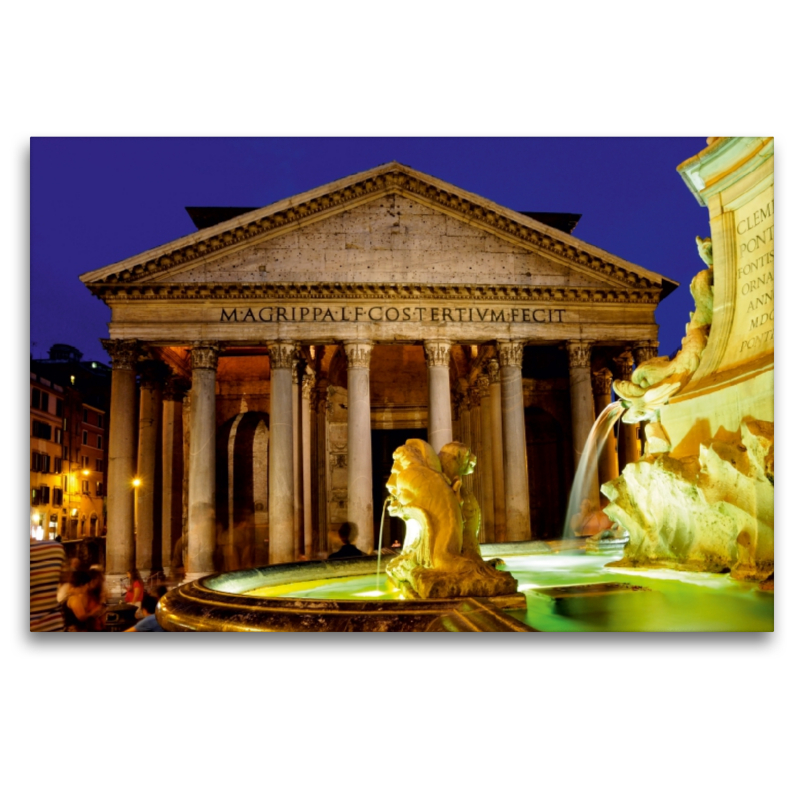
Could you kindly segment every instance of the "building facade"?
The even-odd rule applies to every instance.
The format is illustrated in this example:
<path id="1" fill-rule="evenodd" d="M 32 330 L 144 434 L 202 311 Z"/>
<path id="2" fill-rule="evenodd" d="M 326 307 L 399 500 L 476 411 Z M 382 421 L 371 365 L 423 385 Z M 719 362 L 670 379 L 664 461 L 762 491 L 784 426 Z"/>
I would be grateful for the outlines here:
<path id="1" fill-rule="evenodd" d="M 89 289 L 109 305 L 112 315 L 106 347 L 112 359 L 108 515 L 108 572 L 112 580 L 135 563 L 144 571 L 183 565 L 189 577 L 250 564 L 319 557 L 330 549 L 331 536 L 345 519 L 355 525 L 357 547 L 368 552 L 375 548 L 393 449 L 410 437 L 427 439 L 437 451 L 451 439 L 468 443 L 478 456 L 478 470 L 467 480 L 481 503 L 484 541 L 512 541 L 560 536 L 572 475 L 598 411 L 610 402 L 612 377 L 628 377 L 634 364 L 657 353 L 656 305 L 676 284 L 573 237 L 569 215 L 538 215 L 513 211 L 433 177 L 393 162 L 263 208 L 211 215 L 210 225 L 184 238 L 80 277 Z M 607 480 L 638 455 L 635 431 L 624 425 L 622 442 L 613 442 L 601 458 L 599 480 Z M 387 536 L 403 537 L 396 521 L 390 521 Z"/>
<path id="2" fill-rule="evenodd" d="M 47 359 L 31 360 L 30 422 L 31 426 L 31 537 L 38 539 L 53 539 L 58 535 L 65 541 L 101 537 L 106 531 L 107 414 L 110 385 L 110 368 L 97 362 L 83 362 L 79 351 L 67 345 L 54 345 Z"/>

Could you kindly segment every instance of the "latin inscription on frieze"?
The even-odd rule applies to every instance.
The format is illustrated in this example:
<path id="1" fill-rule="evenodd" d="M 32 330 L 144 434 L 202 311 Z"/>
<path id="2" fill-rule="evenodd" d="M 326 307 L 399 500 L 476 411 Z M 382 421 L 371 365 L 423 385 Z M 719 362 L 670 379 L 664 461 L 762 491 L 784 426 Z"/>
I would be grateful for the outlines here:
<path id="1" fill-rule="evenodd" d="M 440 307 L 418 306 L 375 305 L 371 306 L 329 305 L 290 306 L 277 305 L 273 306 L 222 308 L 219 322 L 244 323 L 376 323 L 382 322 L 415 324 L 424 323 L 556 323 L 565 322 L 566 309 L 520 307 L 504 308 L 444 306 Z"/>
<path id="2" fill-rule="evenodd" d="M 774 186 L 770 187 L 734 212 L 736 260 L 735 309 L 731 336 L 725 361 L 731 362 L 749 360 L 774 350 Z"/>

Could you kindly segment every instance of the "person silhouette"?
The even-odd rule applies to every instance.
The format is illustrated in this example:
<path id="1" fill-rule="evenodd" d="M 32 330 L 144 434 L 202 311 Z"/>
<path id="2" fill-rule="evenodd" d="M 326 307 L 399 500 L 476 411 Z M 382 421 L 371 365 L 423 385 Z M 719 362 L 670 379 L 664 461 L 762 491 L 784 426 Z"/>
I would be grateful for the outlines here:
<path id="1" fill-rule="evenodd" d="M 352 533 L 352 525 L 348 522 L 344 522 L 340 527 L 338 533 L 339 537 L 342 542 L 342 547 L 337 551 L 329 555 L 327 559 L 350 558 L 367 555 L 350 543 L 350 537 Z"/>

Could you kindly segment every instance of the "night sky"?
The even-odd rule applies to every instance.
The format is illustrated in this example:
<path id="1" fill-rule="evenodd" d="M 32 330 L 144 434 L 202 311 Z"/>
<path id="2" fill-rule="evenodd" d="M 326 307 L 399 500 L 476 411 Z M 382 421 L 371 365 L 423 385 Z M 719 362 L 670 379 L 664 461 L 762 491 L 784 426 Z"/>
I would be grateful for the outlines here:
<path id="1" fill-rule="evenodd" d="M 582 240 L 679 282 L 682 286 L 660 304 L 656 316 L 660 329 L 660 354 L 669 354 L 678 349 L 692 305 L 688 281 L 704 267 L 696 252 L 695 235 L 708 236 L 708 211 L 697 203 L 674 168 L 706 146 L 704 137 L 677 138 L 31 138 L 31 292 L 30 335 L 32 356 L 45 358 L 52 343 L 68 343 L 80 348 L 85 358 L 109 362 L 98 339 L 106 336 L 110 310 L 84 287 L 78 276 L 196 231 L 185 206 L 263 206 L 340 178 L 395 160 L 517 211 L 569 212 L 583 215 L 572 234 Z"/>

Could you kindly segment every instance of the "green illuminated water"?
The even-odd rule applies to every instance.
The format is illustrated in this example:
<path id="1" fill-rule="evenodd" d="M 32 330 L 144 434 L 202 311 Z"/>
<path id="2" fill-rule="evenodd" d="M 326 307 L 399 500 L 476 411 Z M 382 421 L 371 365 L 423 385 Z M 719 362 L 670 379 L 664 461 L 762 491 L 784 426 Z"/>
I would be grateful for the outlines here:
<path id="1" fill-rule="evenodd" d="M 579 551 L 566 553 L 504 557 L 505 567 L 518 579 L 520 591 L 526 595 L 527 608 L 504 612 L 541 631 L 669 631 L 674 632 L 771 631 L 775 628 L 773 594 L 733 580 L 729 576 L 668 570 L 637 570 L 608 567 L 608 563 L 618 559 L 620 554 L 591 555 Z M 374 600 L 402 600 L 400 591 L 391 585 L 383 573 L 377 581 L 374 574 L 306 582 L 252 590 L 248 594 L 258 596 L 369 601 Z M 620 591 L 582 596 L 552 597 L 537 591 L 554 587 L 583 586 L 602 583 L 622 584 L 643 588 L 639 591 Z"/>

